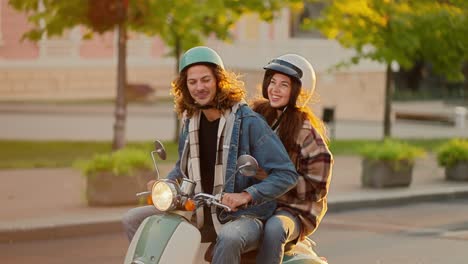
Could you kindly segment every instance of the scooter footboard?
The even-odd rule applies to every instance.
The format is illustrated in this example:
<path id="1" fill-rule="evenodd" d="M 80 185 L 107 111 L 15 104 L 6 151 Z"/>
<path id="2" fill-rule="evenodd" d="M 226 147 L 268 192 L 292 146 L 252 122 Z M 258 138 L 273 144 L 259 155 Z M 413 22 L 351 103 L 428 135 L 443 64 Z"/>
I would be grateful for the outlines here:
<path id="1" fill-rule="evenodd" d="M 164 215 L 156 215 L 146 218 L 139 227 L 128 249 L 125 260 L 125 264 L 162 263 L 195 263 L 195 258 L 197 257 L 201 239 L 200 233 L 198 229 L 188 222 L 181 216 L 168 214 Z"/>

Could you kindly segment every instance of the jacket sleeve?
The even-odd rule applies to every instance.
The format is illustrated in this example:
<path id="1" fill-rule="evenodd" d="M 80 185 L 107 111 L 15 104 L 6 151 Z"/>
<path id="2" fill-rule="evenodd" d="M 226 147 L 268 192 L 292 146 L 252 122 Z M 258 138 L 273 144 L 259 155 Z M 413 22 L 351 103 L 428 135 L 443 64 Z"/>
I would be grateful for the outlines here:
<path id="1" fill-rule="evenodd" d="M 166 178 L 167 179 L 177 181 L 181 178 L 182 178 L 182 174 L 180 170 L 180 158 L 179 158 L 176 163 L 174 167 L 168 174 Z"/>
<path id="2" fill-rule="evenodd" d="M 255 157 L 259 165 L 268 175 L 265 179 L 245 189 L 253 198 L 252 204 L 259 204 L 276 199 L 294 187 L 297 183 L 298 175 L 282 143 L 275 133 L 271 129 L 264 120 L 259 117 L 253 122 L 249 122 L 248 126 L 250 154 Z"/>
<path id="3" fill-rule="evenodd" d="M 297 160 L 296 165 L 300 176 L 297 187 L 278 199 L 279 207 L 289 210 L 299 214 L 302 223 L 301 240 L 304 236 L 308 236 L 316 230 L 327 210 L 327 196 L 331 180 L 333 161 L 333 157 L 322 137 L 308 124 L 301 130 L 297 139 L 298 147 Z"/>
<path id="4" fill-rule="evenodd" d="M 185 119 L 184 126 L 182 126 L 181 132 L 179 136 L 178 149 L 178 159 L 174 167 L 169 173 L 166 178 L 172 180 L 177 180 L 181 179 L 183 174 L 182 173 L 180 169 L 180 165 L 183 152 L 185 144 L 185 141 L 187 137 L 187 133 L 185 128 L 185 124 L 188 122 Z"/>
<path id="5" fill-rule="evenodd" d="M 320 201 L 326 197 L 328 193 L 332 174 L 333 157 L 322 137 L 313 128 L 307 135 L 302 144 L 298 162 L 298 173 L 303 176 L 306 182 L 305 186 L 305 190 L 298 190 L 298 195 L 301 196 L 305 193 L 305 199 L 310 199 L 316 202 Z"/>

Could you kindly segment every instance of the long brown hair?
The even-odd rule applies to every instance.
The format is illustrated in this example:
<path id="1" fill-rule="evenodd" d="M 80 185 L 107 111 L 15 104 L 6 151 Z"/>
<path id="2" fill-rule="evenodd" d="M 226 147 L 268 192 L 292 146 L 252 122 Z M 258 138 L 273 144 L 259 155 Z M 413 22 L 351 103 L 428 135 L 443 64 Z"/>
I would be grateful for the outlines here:
<path id="1" fill-rule="evenodd" d="M 215 104 L 215 108 L 223 111 L 231 107 L 236 103 L 241 101 L 245 96 L 244 82 L 240 80 L 240 76 L 232 72 L 227 71 L 216 65 L 208 63 L 197 63 L 207 66 L 212 72 L 216 79 L 217 87 L 217 92 L 213 101 Z M 186 111 L 187 117 L 192 117 L 194 113 L 198 110 L 197 106 L 188 89 L 187 84 L 187 72 L 188 68 L 187 66 L 171 84 L 172 87 L 171 92 L 174 96 L 175 110 L 179 117 Z"/>
<path id="2" fill-rule="evenodd" d="M 308 105 L 299 107 L 289 102 L 287 107 L 283 114 L 280 126 L 278 128 L 278 135 L 292 160 L 295 158 L 299 147 L 296 142 L 296 140 L 305 120 L 308 120 L 314 128 L 320 135 L 327 145 L 329 141 L 327 135 L 326 128 L 322 120 L 316 116 Z M 272 126 L 278 117 L 278 109 L 271 107 L 268 99 L 264 98 L 256 98 L 251 102 L 251 106 L 254 111 L 264 116 L 268 124 Z M 302 95 L 294 95 L 292 91 L 300 91 L 300 83 L 296 82 L 291 82 L 291 96 L 296 98 Z M 271 76 L 265 76 L 264 82 L 264 86 L 266 79 L 271 79 Z M 293 162 L 297 162 L 294 159 Z"/>

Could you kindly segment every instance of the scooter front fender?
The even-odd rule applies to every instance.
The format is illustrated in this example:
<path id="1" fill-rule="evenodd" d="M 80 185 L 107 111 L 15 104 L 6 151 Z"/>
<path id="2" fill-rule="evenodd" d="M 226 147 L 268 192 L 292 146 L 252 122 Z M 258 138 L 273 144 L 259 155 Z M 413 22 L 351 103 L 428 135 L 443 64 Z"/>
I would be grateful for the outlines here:
<path id="1" fill-rule="evenodd" d="M 300 241 L 290 253 L 286 253 L 283 257 L 282 264 L 327 264 L 327 262 L 320 258 L 314 250 L 313 248 L 314 242 L 312 241 L 309 242 L 305 241 Z"/>
<path id="2" fill-rule="evenodd" d="M 315 255 L 294 254 L 293 254 L 291 255 L 285 255 L 283 258 L 282 264 L 327 264 L 327 262 L 326 262 L 319 257 Z"/>
<path id="3" fill-rule="evenodd" d="M 168 263 L 194 263 L 197 256 L 200 245 L 201 237 L 199 230 L 194 226 L 188 222 L 181 216 L 173 214 L 166 214 L 162 215 L 155 215 L 147 218 L 142 222 L 130 244 L 125 259 L 125 264 L 145 264 Z"/>

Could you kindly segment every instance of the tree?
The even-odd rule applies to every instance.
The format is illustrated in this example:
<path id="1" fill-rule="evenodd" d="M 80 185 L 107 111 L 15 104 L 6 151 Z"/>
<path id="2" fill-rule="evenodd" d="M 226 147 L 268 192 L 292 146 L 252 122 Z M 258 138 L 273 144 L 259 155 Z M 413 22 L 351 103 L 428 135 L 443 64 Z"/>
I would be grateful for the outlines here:
<path id="1" fill-rule="evenodd" d="M 290 3 L 302 1 L 294 0 L 255 0 L 249 1 L 227 0 L 200 0 L 196 1 L 188 0 L 90 0 L 86 1 L 78 0 L 57 1 L 51 0 L 9 0 L 9 4 L 18 10 L 26 13 L 30 22 L 33 24 L 33 28 L 24 34 L 24 38 L 34 41 L 38 41 L 44 36 L 62 35 L 65 30 L 78 26 L 84 27 L 87 31 L 84 38 L 91 38 L 93 32 L 101 33 L 118 29 L 118 53 L 117 90 L 113 146 L 114 150 L 122 148 L 125 144 L 126 100 L 124 90 L 126 86 L 126 30 L 144 33 L 148 35 L 159 35 L 171 49 L 171 55 L 175 56 L 178 62 L 181 53 L 190 47 L 201 44 L 206 37 L 213 36 L 224 40 L 229 39 L 229 30 L 242 14 L 253 12 L 258 13 L 263 20 L 271 20 L 277 11 Z"/>
<path id="2" fill-rule="evenodd" d="M 114 115 L 115 114 L 114 133 L 112 149 L 117 150 L 125 146 L 125 127 L 127 110 L 126 107 L 125 88 L 127 84 L 126 63 L 126 31 L 128 25 L 137 23 L 140 19 L 144 1 L 142 0 L 133 0 L 129 7 L 129 0 L 90 0 L 86 1 L 78 0 L 57 1 L 51 0 L 10 0 L 9 4 L 17 10 L 24 12 L 28 15 L 28 20 L 32 23 L 33 27 L 23 35 L 23 39 L 28 39 L 34 41 L 38 41 L 44 36 L 50 37 L 62 35 L 65 30 L 73 28 L 77 26 L 82 26 L 86 31 L 84 38 L 91 38 L 93 32 L 102 33 L 113 30 L 117 27 L 118 41 L 117 92 Z"/>
<path id="3" fill-rule="evenodd" d="M 150 35 L 157 34 L 170 48 L 168 55 L 174 57 L 176 62 L 179 61 L 181 54 L 190 48 L 202 44 L 207 37 L 215 37 L 220 40 L 231 41 L 230 30 L 243 14 L 248 13 L 257 13 L 262 20 L 267 21 L 271 21 L 274 17 L 276 12 L 282 8 L 294 3 L 301 4 L 301 0 L 283 0 L 249 1 L 227 0 L 196 1 L 190 0 L 166 1 L 158 1 L 157 6 L 146 8 L 155 16 L 161 18 L 164 22 L 157 30 L 151 25 L 155 23 L 142 23 L 140 30 L 142 30 Z M 180 129 L 177 115 L 175 114 L 176 124 L 174 139 L 177 143 Z M 175 63 L 175 72 L 178 73 L 178 63 Z M 142 17 L 152 17 L 149 13 Z"/>
<path id="4" fill-rule="evenodd" d="M 390 121 L 392 90 L 392 64 L 397 64 L 406 69 L 410 69 L 414 62 L 423 61 L 430 62 L 435 71 L 451 79 L 462 79 L 461 68 L 463 62 L 467 60 L 468 52 L 467 2 L 462 0 L 446 1 L 402 0 L 357 0 L 353 1 L 339 0 L 317 0 L 326 4 L 321 17 L 315 20 L 305 20 L 304 27 L 315 27 L 328 38 L 337 40 L 345 48 L 349 48 L 355 50 L 355 55 L 349 59 L 338 64 L 337 68 L 344 67 L 359 63 L 363 58 L 386 64 L 385 106 L 384 111 L 384 137 L 390 137 L 391 125 Z"/>

